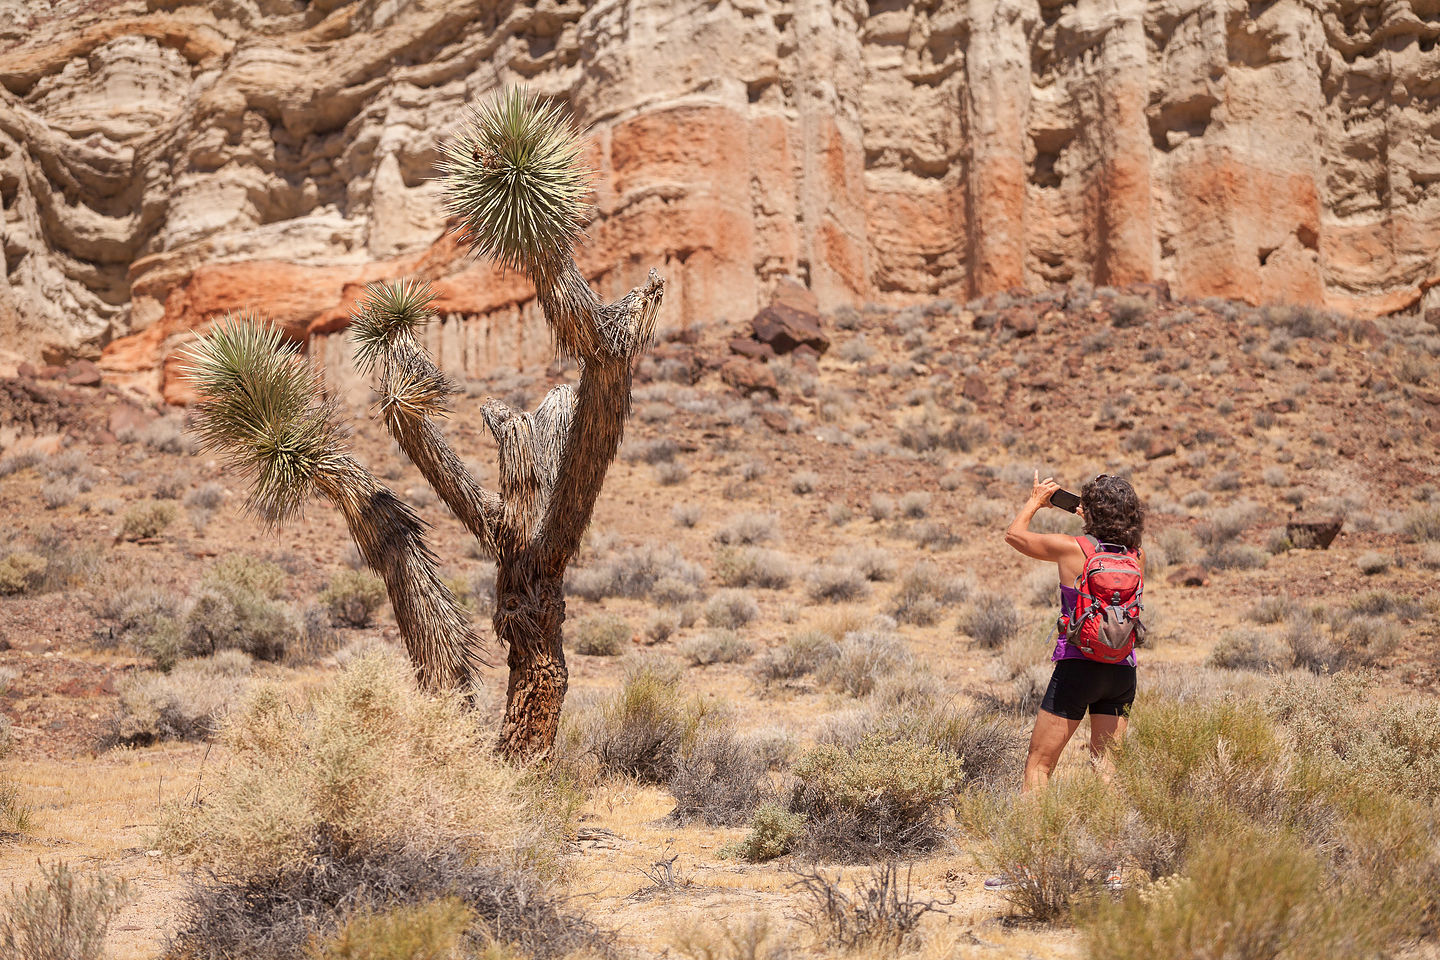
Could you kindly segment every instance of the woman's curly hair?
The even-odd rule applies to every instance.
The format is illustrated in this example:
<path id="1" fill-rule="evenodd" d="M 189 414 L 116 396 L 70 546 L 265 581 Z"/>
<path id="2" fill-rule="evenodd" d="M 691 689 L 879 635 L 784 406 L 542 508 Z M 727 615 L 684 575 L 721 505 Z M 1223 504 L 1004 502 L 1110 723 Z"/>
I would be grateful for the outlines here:
<path id="1" fill-rule="evenodd" d="M 1084 518 L 1084 531 L 1102 542 L 1118 544 L 1133 550 L 1139 549 L 1144 523 L 1144 508 L 1133 486 L 1123 478 L 1102 474 L 1083 486 L 1081 496 Z"/>

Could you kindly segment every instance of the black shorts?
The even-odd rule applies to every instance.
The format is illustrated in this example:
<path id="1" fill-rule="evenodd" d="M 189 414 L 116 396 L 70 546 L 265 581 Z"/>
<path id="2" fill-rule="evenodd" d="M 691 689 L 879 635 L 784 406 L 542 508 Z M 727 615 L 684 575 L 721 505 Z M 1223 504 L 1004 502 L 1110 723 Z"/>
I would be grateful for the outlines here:
<path id="1" fill-rule="evenodd" d="M 1043 710 L 1070 720 L 1082 721 L 1088 709 L 1091 714 L 1127 716 L 1136 694 L 1136 667 L 1124 664 L 1108 664 L 1086 659 L 1064 659 L 1057 662 L 1041 706 Z"/>

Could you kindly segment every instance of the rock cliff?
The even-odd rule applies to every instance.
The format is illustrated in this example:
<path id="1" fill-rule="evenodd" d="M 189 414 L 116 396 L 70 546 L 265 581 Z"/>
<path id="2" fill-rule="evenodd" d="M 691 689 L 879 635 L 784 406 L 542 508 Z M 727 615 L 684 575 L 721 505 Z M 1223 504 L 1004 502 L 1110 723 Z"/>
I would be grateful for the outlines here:
<path id="1" fill-rule="evenodd" d="M 619 295 L 656 264 L 669 279 L 664 325 L 749 317 L 783 275 L 803 279 L 824 307 L 869 300 L 896 303 L 1082 280 L 1104 285 L 1164 279 L 1178 295 L 1307 302 L 1378 314 L 1419 304 L 1436 277 L 1440 234 L 1440 0 L 835 0 L 354 0 L 0 0 L 0 195 L 6 287 L 0 289 L 0 345 L 16 359 L 98 358 L 108 377 L 180 397 L 172 355 L 196 327 L 223 310 L 252 306 L 277 318 L 331 368 L 344 366 L 344 312 L 365 281 L 414 273 L 435 280 L 445 321 L 432 332 L 445 365 L 470 371 L 549 358 L 528 285 L 471 260 L 447 238 L 432 170 L 437 142 L 469 103 L 506 83 L 526 83 L 565 102 L 592 132 L 599 209 L 581 265 L 606 296 Z"/>

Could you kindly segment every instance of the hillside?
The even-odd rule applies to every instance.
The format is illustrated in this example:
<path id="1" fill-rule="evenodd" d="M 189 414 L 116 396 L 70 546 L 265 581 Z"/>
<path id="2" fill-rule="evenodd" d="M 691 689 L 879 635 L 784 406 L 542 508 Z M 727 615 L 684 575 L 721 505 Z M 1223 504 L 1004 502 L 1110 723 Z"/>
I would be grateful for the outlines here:
<path id="1" fill-rule="evenodd" d="M 1073 284 L 1036 297 L 833 311 L 822 322 L 833 345 L 817 360 L 795 355 L 737 364 L 729 344 L 750 335 L 748 324 L 693 327 L 659 343 L 641 370 L 633 421 L 569 584 L 570 717 L 582 730 L 638 661 L 680 671 L 682 689 L 792 755 L 873 711 L 935 701 L 998 719 L 1014 761 L 1047 673 L 1054 573 L 1009 551 L 1000 536 L 1038 469 L 1073 488 L 1096 471 L 1128 473 L 1146 501 L 1152 643 L 1140 655 L 1145 695 L 1252 691 L 1270 673 L 1364 666 L 1386 698 L 1440 693 L 1440 616 L 1431 589 L 1440 561 L 1440 468 L 1433 445 L 1440 406 L 1440 331 L 1417 321 L 1352 321 L 1318 310 L 1170 299 L 1162 286 L 1094 290 Z M 249 685 L 272 679 L 291 691 L 317 690 L 354 651 L 398 639 L 386 609 L 371 627 L 330 629 L 320 597 L 356 560 L 337 515 L 320 505 L 277 534 L 260 529 L 238 510 L 245 488 L 221 463 L 191 452 L 178 415 L 99 388 L 7 379 L 8 395 L 30 399 L 6 408 L 0 510 L 14 532 L 2 552 L 43 557 L 44 575 L 0 602 L 0 703 L 21 751 L 9 763 L 41 822 L 35 837 L 5 842 L 0 881 L 31 878 L 40 843 L 129 877 L 139 891 L 111 934 L 119 957 L 149 957 L 174 924 L 185 876 L 180 860 L 148 849 L 155 800 L 181 797 L 218 762 L 204 743 L 174 742 L 134 691 L 154 657 L 157 617 L 191 617 L 230 557 L 266 559 L 285 571 L 276 602 L 305 628 L 278 663 L 254 662 L 249 678 L 206 681 L 189 694 L 223 713 Z M 628 945 L 658 955 L 679 919 L 789 908 L 789 866 L 724 860 L 719 850 L 745 830 L 665 820 L 675 800 L 662 787 L 604 778 L 586 794 L 570 877 L 576 903 Z M 980 891 L 981 870 L 968 843 L 952 839 L 919 859 L 913 878 L 926 897 L 957 897 L 935 930 L 1004 947 L 995 956 L 1079 956 L 1070 928 L 1011 924 L 1007 904 Z M 477 629 L 489 635 L 488 568 L 375 423 L 362 413 L 352 438 L 358 457 L 421 510 L 448 575 L 472 598 Z M 787 677 L 774 664 L 799 638 L 860 630 L 885 655 L 837 686 L 816 676 Z M 535 404 L 547 378 L 509 375 L 464 383 L 446 434 L 485 477 L 495 470 L 477 409 L 486 393 Z M 1294 509 L 1345 519 L 1330 549 L 1291 549 L 1283 529 Z M 640 871 L 675 853 L 685 885 L 649 894 Z M 1013 623 L 979 616 L 995 594 L 1014 607 Z M 503 666 L 486 672 L 493 716 L 504 687 Z M 1066 516 L 1047 510 L 1039 522 L 1067 530 Z M 1083 766 L 1078 742 L 1067 753 L 1066 770 Z"/>

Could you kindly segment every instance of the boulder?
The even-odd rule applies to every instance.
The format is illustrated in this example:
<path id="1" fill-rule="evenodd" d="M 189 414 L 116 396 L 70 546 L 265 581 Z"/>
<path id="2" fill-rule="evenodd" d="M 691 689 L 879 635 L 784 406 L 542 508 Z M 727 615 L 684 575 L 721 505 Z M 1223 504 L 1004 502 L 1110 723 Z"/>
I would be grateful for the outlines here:
<path id="1" fill-rule="evenodd" d="M 1158 437 L 1153 437 L 1147 443 L 1144 455 L 1147 460 L 1153 460 L 1172 455 L 1176 452 L 1175 442 Z"/>
<path id="2" fill-rule="evenodd" d="M 753 360 L 766 361 L 776 356 L 775 351 L 770 344 L 761 342 L 750 338 L 734 338 L 729 343 L 729 349 L 731 353 Z"/>
<path id="3" fill-rule="evenodd" d="M 1191 564 L 1179 567 L 1168 574 L 1166 580 L 1169 585 L 1192 587 L 1202 587 L 1207 585 L 1209 581 L 1208 575 L 1204 568 L 1198 565 Z"/>
<path id="4" fill-rule="evenodd" d="M 768 366 L 758 362 L 737 357 L 724 362 L 720 371 L 722 381 L 746 396 L 757 394 L 763 394 L 778 400 L 779 392 L 777 380 Z"/>
<path id="5" fill-rule="evenodd" d="M 786 303 L 775 303 L 758 312 L 752 320 L 755 340 L 769 345 L 776 354 L 787 354 L 802 345 L 808 346 L 822 355 L 828 348 L 831 342 L 821 329 L 818 314 L 800 310 Z"/>
<path id="6" fill-rule="evenodd" d="M 1327 549 L 1339 534 L 1343 526 L 1343 518 L 1339 516 L 1311 516 L 1296 514 L 1286 523 L 1286 535 L 1292 546 L 1303 549 Z"/>
<path id="7" fill-rule="evenodd" d="M 98 387 L 101 383 L 101 371 L 95 363 L 86 359 L 81 359 L 70 364 L 65 370 L 63 378 L 67 383 L 73 386 Z"/>

